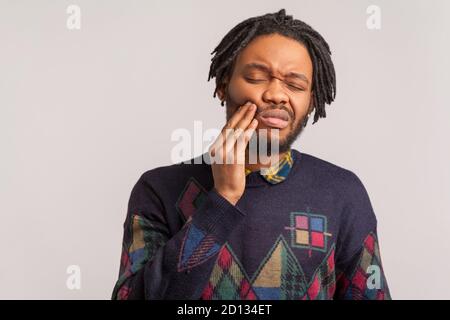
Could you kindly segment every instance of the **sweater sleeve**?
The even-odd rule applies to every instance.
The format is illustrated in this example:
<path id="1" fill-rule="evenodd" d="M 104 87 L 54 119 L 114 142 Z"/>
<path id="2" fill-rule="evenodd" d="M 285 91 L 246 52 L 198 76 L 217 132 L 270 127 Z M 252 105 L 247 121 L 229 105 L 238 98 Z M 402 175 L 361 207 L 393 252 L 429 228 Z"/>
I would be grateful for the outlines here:
<path id="1" fill-rule="evenodd" d="M 214 258 L 232 231 L 245 216 L 238 208 L 230 203 L 217 192 L 214 188 L 206 193 L 206 200 L 197 209 L 193 217 L 175 234 L 170 233 L 163 204 L 149 184 L 141 177 L 133 189 L 129 200 L 127 216 L 125 221 L 119 277 L 113 290 L 112 299 L 199 299 L 214 265 Z"/>
<path id="2" fill-rule="evenodd" d="M 378 238 L 377 235 L 377 221 L 367 192 L 359 178 L 353 173 L 351 173 L 351 181 L 348 188 L 349 199 L 342 218 L 340 231 L 337 242 L 336 267 L 336 287 L 334 299 L 357 300 L 387 300 L 391 299 L 390 293 L 382 265 Z"/>

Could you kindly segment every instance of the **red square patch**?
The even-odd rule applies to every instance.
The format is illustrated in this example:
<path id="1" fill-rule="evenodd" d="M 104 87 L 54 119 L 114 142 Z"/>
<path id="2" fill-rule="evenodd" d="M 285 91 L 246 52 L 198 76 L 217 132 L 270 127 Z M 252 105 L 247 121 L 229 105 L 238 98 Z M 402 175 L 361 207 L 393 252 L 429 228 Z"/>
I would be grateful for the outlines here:
<path id="1" fill-rule="evenodd" d="M 324 246 L 324 234 L 319 232 L 311 232 L 311 245 L 315 247 L 318 247 L 323 248 Z"/>

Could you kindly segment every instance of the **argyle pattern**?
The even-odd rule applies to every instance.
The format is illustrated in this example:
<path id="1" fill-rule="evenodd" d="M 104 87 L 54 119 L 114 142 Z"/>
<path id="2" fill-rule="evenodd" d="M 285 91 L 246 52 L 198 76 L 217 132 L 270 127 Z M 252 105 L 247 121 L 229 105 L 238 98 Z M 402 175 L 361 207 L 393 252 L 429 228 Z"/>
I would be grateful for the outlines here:
<path id="1" fill-rule="evenodd" d="M 259 267 L 252 278 L 248 276 L 228 244 L 224 245 L 220 251 L 208 282 L 203 291 L 201 299 L 206 300 L 232 299 L 237 300 L 257 300 L 262 299 L 266 300 L 291 299 L 332 299 L 335 289 L 334 266 L 334 245 L 315 272 L 311 281 L 307 281 L 306 277 L 295 256 L 283 236 L 281 235 Z"/>
<path id="2" fill-rule="evenodd" d="M 338 296 L 344 299 L 359 300 L 382 300 L 391 299 L 390 294 L 382 268 L 379 247 L 376 235 L 372 231 L 366 238 L 364 242 L 364 248 L 357 258 L 357 267 L 353 269 L 350 273 L 345 271 L 339 273 L 338 278 L 339 289 Z M 379 280 L 378 287 L 376 286 L 376 282 L 370 279 Z M 375 278 L 378 274 L 379 279 Z"/>

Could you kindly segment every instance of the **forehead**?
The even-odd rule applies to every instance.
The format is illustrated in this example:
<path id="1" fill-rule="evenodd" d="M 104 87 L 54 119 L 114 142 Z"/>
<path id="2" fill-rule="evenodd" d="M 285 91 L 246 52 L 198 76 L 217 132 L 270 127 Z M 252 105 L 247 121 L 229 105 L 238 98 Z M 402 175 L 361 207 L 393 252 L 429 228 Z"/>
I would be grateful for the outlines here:
<path id="1" fill-rule="evenodd" d="M 279 72 L 283 74 L 289 72 L 296 71 L 301 72 L 310 77 L 312 76 L 312 70 L 313 68 L 311 59 L 305 46 L 296 40 L 277 34 L 267 35 L 259 36 L 252 40 L 240 53 L 236 59 L 235 70 L 240 70 L 247 64 L 255 62 L 263 63 L 273 70 L 276 74 Z"/>

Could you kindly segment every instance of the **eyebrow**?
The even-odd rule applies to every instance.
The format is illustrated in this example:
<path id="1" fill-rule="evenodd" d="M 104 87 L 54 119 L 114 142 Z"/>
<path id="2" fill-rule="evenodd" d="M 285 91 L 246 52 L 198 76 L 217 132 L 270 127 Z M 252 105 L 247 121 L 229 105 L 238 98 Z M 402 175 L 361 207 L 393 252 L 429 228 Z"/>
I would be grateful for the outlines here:
<path id="1" fill-rule="evenodd" d="M 249 63 L 244 66 L 244 70 L 251 69 L 257 69 L 270 74 L 271 72 L 270 68 L 263 64 L 257 63 Z M 295 72 L 289 72 L 284 76 L 286 77 L 297 78 L 301 80 L 306 82 L 309 86 L 309 82 L 310 83 L 308 79 L 304 74 Z"/>

